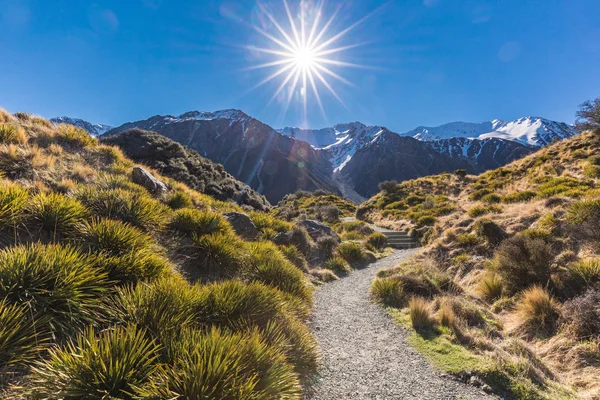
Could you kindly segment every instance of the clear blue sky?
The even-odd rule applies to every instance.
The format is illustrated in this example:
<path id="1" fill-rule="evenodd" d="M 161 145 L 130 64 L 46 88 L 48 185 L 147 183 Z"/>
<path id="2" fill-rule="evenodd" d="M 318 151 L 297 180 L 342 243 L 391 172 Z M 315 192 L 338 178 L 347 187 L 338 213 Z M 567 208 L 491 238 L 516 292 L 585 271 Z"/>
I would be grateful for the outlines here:
<path id="1" fill-rule="evenodd" d="M 269 108 L 264 108 L 281 80 L 276 80 L 244 96 L 246 91 L 269 74 L 266 70 L 244 71 L 245 67 L 270 60 L 244 48 L 249 45 L 266 46 L 268 41 L 250 27 L 263 26 L 268 32 L 275 33 L 253 0 L 97 0 L 0 0 L 0 106 L 12 111 L 26 111 L 49 117 L 66 115 L 114 125 L 159 114 L 178 114 L 191 110 L 241 109 L 275 127 L 303 124 L 300 102 L 295 97 L 285 118 L 281 117 L 282 105 L 276 101 Z M 369 44 L 338 54 L 341 61 L 370 65 L 373 69 L 335 68 L 336 72 L 354 84 L 353 88 L 331 80 L 346 105 L 345 109 L 321 87 L 327 121 L 321 115 L 314 99 L 308 96 L 308 125 L 315 127 L 354 120 L 386 126 L 399 133 L 420 125 L 434 125 L 457 120 L 476 122 L 495 118 L 508 119 L 530 115 L 571 122 L 578 103 L 600 95 L 600 0 L 485 0 L 395 0 L 338 41 L 338 46 L 362 42 Z M 343 4 L 330 32 L 341 30 L 378 8 L 384 2 L 372 0 L 327 1 L 326 16 Z M 282 0 L 263 0 L 283 25 L 287 26 Z M 289 0 L 293 9 L 299 1 Z"/>

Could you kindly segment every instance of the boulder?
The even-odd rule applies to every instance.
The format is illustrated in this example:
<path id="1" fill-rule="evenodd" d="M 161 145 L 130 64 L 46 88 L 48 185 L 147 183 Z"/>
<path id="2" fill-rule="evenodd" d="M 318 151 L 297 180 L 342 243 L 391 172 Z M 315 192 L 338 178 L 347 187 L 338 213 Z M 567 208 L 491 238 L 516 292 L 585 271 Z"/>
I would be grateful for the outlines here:
<path id="1" fill-rule="evenodd" d="M 338 243 L 342 241 L 341 240 L 337 233 L 327 225 L 321 222 L 314 220 L 307 219 L 298 222 L 299 225 L 305 228 L 311 238 L 316 242 L 322 237 L 333 237 Z"/>
<path id="2" fill-rule="evenodd" d="M 247 240 L 255 240 L 259 238 L 260 232 L 259 231 L 249 216 L 243 213 L 234 212 L 224 214 L 224 216 L 230 223 L 237 234 L 243 238 Z"/>
<path id="3" fill-rule="evenodd" d="M 168 192 L 167 186 L 161 181 L 155 177 L 148 171 L 141 167 L 137 166 L 133 168 L 132 175 L 132 181 L 146 188 L 150 192 L 154 194 L 162 194 Z"/>

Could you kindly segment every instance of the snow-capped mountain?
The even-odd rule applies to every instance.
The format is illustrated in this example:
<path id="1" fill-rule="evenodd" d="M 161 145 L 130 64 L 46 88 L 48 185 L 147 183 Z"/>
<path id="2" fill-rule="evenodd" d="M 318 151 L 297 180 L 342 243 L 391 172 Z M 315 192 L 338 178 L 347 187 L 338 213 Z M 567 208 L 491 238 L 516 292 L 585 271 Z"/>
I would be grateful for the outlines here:
<path id="1" fill-rule="evenodd" d="M 482 139 L 496 138 L 518 142 L 524 145 L 535 147 L 545 146 L 557 140 L 562 140 L 576 135 L 574 128 L 566 123 L 552 121 L 537 117 L 525 117 L 512 121 L 503 121 L 497 119 L 480 123 L 454 122 L 435 127 L 419 127 L 401 135 L 404 136 L 411 136 L 419 140 L 430 141 L 453 138 Z"/>
<path id="2" fill-rule="evenodd" d="M 112 127 L 108 125 L 102 124 L 94 124 L 84 120 L 76 118 L 64 117 L 59 117 L 53 118 L 50 121 L 55 124 L 59 124 L 63 123 L 73 125 L 81 128 L 87 131 L 90 135 L 95 136 L 99 136 L 109 131 Z"/>
<path id="3" fill-rule="evenodd" d="M 316 149 L 326 153 L 334 167 L 334 172 L 340 172 L 359 149 L 363 148 L 379 136 L 386 129 L 379 126 L 367 126 L 359 122 L 351 122 L 353 123 L 338 124 L 331 128 L 327 128 L 316 130 L 311 130 L 287 127 L 279 130 L 279 132 L 289 137 L 308 142 L 312 146 Z"/>

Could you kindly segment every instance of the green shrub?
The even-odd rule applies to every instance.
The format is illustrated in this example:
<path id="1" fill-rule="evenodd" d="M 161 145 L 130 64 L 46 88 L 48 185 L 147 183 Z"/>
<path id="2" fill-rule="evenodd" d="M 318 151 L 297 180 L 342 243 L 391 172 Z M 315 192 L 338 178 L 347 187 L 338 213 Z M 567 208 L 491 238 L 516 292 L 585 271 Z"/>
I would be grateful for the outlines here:
<path id="1" fill-rule="evenodd" d="M 106 291 L 109 283 L 105 274 L 94 268 L 92 259 L 69 246 L 32 244 L 27 246 L 18 246 L 0 251 L 0 298 L 5 298 L 9 304 L 26 305 L 34 319 L 49 318 L 49 324 L 52 331 L 58 334 L 69 334 L 86 324 L 93 323 L 102 314 L 100 298 Z"/>
<path id="2" fill-rule="evenodd" d="M 600 259 L 590 259 L 586 260 L 583 260 L 569 264 L 564 270 L 561 279 L 566 287 L 573 293 L 581 293 L 591 287 L 595 287 L 600 288 Z"/>
<path id="3" fill-rule="evenodd" d="M 191 237 L 193 235 L 200 236 L 210 234 L 231 234 L 232 230 L 231 226 L 227 220 L 220 214 L 210 211 L 202 211 L 194 209 L 181 209 L 176 211 L 169 225 L 171 229 L 179 232 Z"/>
<path id="4" fill-rule="evenodd" d="M 467 214 L 471 217 L 474 218 L 487 214 L 492 213 L 501 213 L 503 209 L 498 206 L 494 205 L 489 205 L 491 206 L 476 206 L 470 209 Z"/>
<path id="5" fill-rule="evenodd" d="M 14 227 L 24 219 L 24 210 L 28 201 L 28 191 L 22 186 L 8 182 L 3 182 L 0 188 L 0 229 L 5 229 Z"/>
<path id="6" fill-rule="evenodd" d="M 125 399 L 130 398 L 136 388 L 145 385 L 155 373 L 159 347 L 152 341 L 145 338 L 144 331 L 132 326 L 110 328 L 97 336 L 93 329 L 88 329 L 73 342 L 68 343 L 62 347 L 50 350 L 48 359 L 40 362 L 33 368 L 26 392 L 33 398 L 54 399 L 74 399 L 78 398 L 95 399 L 120 398 Z"/>
<path id="7" fill-rule="evenodd" d="M 323 268 L 330 270 L 338 276 L 347 274 L 351 272 L 351 268 L 347 261 L 343 258 L 339 256 L 334 256 L 328 260 L 323 264 Z"/>
<path id="8" fill-rule="evenodd" d="M 600 240 L 600 199 L 596 199 L 592 200 L 585 200 L 571 205 L 567 213 L 567 222 L 575 228 L 579 234 L 583 234 L 588 237 L 595 240 Z"/>
<path id="9" fill-rule="evenodd" d="M 538 188 L 538 196 L 542 198 L 546 198 L 559 195 L 570 197 L 581 197 L 586 191 L 590 189 L 590 183 L 586 182 L 568 176 L 566 177 L 558 177 L 545 180 Z"/>
<path id="10" fill-rule="evenodd" d="M 249 269 L 249 274 L 252 279 L 298 297 L 303 300 L 310 302 L 312 295 L 302 271 L 289 262 L 278 249 L 277 246 L 270 242 L 256 242 L 248 244 L 248 249 L 249 255 L 248 259 Z"/>
<path id="11" fill-rule="evenodd" d="M 248 214 L 252 221 L 260 232 L 263 233 L 268 229 L 273 230 L 278 233 L 287 232 L 292 230 L 293 226 L 291 223 L 273 217 L 266 213 L 262 212 L 251 212 Z"/>
<path id="12" fill-rule="evenodd" d="M 305 257 L 298 249 L 295 245 L 291 245 L 285 246 L 286 245 L 278 247 L 285 257 L 289 261 L 302 271 L 307 272 L 307 261 Z"/>
<path id="13" fill-rule="evenodd" d="M 536 197 L 537 196 L 536 192 L 525 190 L 509 194 L 503 197 L 502 200 L 505 203 L 515 203 L 526 202 Z"/>
<path id="14" fill-rule="evenodd" d="M 45 325 L 48 321 L 36 321 L 32 320 L 31 315 L 26 305 L 14 304 L 10 304 L 5 300 L 0 300 L 0 366 L 4 367 L 16 364 L 21 364 L 34 358 L 41 349 L 47 338 L 45 333 L 47 330 Z"/>
<path id="15" fill-rule="evenodd" d="M 27 142 L 28 138 L 26 133 L 24 129 L 17 125 L 5 123 L 0 123 L 0 143 L 5 144 L 23 144 Z"/>
<path id="16" fill-rule="evenodd" d="M 481 219 L 475 222 L 475 230 L 479 236 L 484 238 L 489 245 L 495 246 L 501 243 L 507 236 L 506 232 L 497 224 L 495 222 L 485 219 Z"/>
<path id="17" fill-rule="evenodd" d="M 32 198 L 28 208 L 29 218 L 29 225 L 34 229 L 46 231 L 54 235 L 58 234 L 63 235 L 74 234 L 79 224 L 83 222 L 88 215 L 86 208 L 78 201 L 53 192 L 49 194 L 41 193 Z"/>
<path id="18" fill-rule="evenodd" d="M 386 247 L 388 243 L 388 240 L 386 235 L 380 232 L 375 232 L 368 237 L 367 242 L 370 245 L 377 249 L 382 249 Z"/>
<path id="19" fill-rule="evenodd" d="M 392 278 L 376 278 L 371 285 L 371 293 L 377 302 L 387 306 L 399 308 L 404 307 L 407 302 L 407 297 L 403 289 L 403 284 L 400 280 Z"/>
<path id="20" fill-rule="evenodd" d="M 183 331 L 175 346 L 176 350 L 174 366 L 162 367 L 153 382 L 137 392 L 144 398 L 226 399 L 251 399 L 264 400 L 278 398 L 299 398 L 301 391 L 298 377 L 279 350 L 268 345 L 256 331 L 245 334 L 232 334 L 213 329 L 206 332 L 192 331 Z"/>
<path id="21" fill-rule="evenodd" d="M 420 227 L 426 226 L 430 226 L 434 225 L 437 219 L 433 216 L 429 215 L 425 215 L 420 217 L 416 220 L 416 225 Z"/>
<path id="22" fill-rule="evenodd" d="M 175 191 L 170 194 L 165 203 L 171 208 L 175 210 L 186 208 L 193 208 L 194 205 L 191 196 L 186 193 L 182 191 Z"/>
<path id="23" fill-rule="evenodd" d="M 502 199 L 499 195 L 492 193 L 486 195 L 481 198 L 481 201 L 488 204 L 493 204 L 500 203 Z"/>
<path id="24" fill-rule="evenodd" d="M 129 192 L 122 189 L 104 190 L 97 191 L 93 189 L 86 189 L 79 191 L 78 196 L 82 203 L 88 207 L 95 216 L 116 219 L 129 223 L 145 231 L 152 231 L 160 229 L 165 225 L 170 214 L 170 209 L 158 201 L 146 195 L 141 195 Z"/>
<path id="25" fill-rule="evenodd" d="M 547 285 L 550 280 L 551 273 L 552 253 L 550 246 L 543 239 L 532 238 L 525 235 L 517 235 L 502 242 L 495 254 L 494 261 L 494 266 L 497 272 L 502 278 L 506 290 L 511 294 L 515 293 L 536 284 L 543 285 Z"/>
<path id="26" fill-rule="evenodd" d="M 192 263 L 196 265 L 204 276 L 220 278 L 230 278 L 235 276 L 241 272 L 244 266 L 242 254 L 240 250 L 244 244 L 235 236 L 228 234 L 212 234 L 199 236 L 195 234 L 192 237 L 194 253 Z"/>
<path id="27" fill-rule="evenodd" d="M 359 263 L 363 261 L 364 255 L 363 250 L 360 244 L 355 242 L 343 242 L 338 246 L 337 251 L 338 255 L 349 263 L 351 264 L 355 263 Z"/>

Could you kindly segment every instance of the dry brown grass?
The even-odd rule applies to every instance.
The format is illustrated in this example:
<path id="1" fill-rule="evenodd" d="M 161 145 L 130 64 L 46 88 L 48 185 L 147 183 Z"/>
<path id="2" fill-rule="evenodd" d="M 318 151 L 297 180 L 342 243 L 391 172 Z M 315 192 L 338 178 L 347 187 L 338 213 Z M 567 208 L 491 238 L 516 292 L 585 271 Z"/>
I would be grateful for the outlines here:
<path id="1" fill-rule="evenodd" d="M 544 336 L 551 335 L 556 329 L 559 316 L 559 308 L 557 303 L 547 290 L 539 286 L 534 286 L 523 292 L 521 299 L 517 305 L 517 309 L 515 315 L 518 326 L 524 333 L 536 336 Z"/>
<path id="2" fill-rule="evenodd" d="M 435 326 L 435 322 L 432 316 L 429 306 L 427 302 L 424 298 L 420 297 L 414 297 L 409 300 L 409 313 L 412 325 L 415 330 L 420 331 L 431 329 Z"/>

